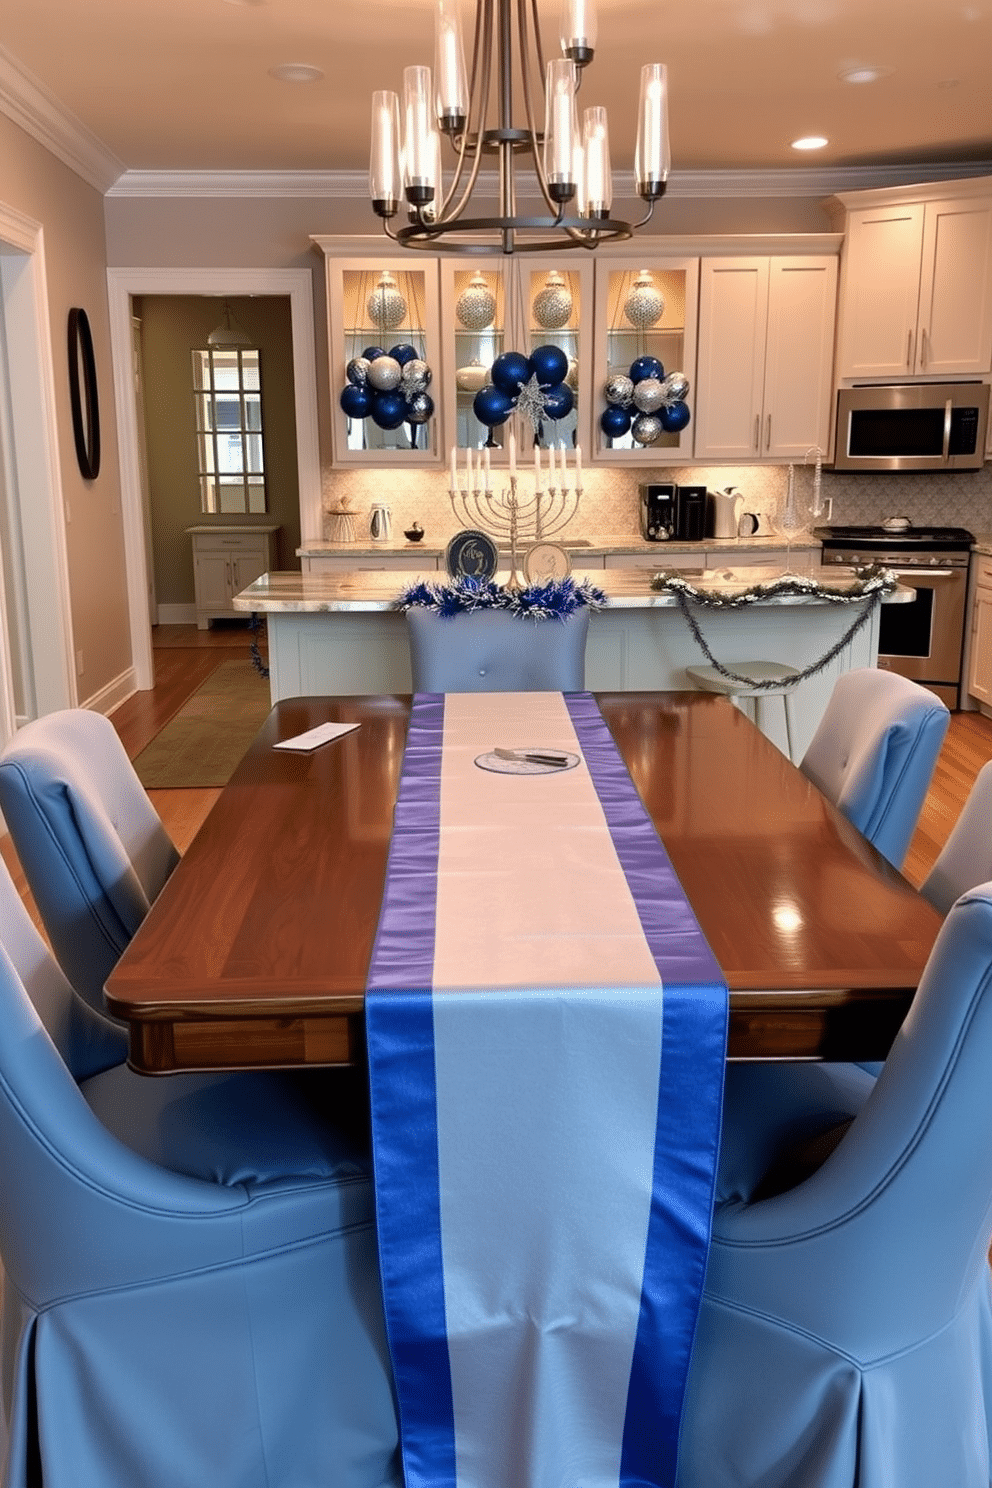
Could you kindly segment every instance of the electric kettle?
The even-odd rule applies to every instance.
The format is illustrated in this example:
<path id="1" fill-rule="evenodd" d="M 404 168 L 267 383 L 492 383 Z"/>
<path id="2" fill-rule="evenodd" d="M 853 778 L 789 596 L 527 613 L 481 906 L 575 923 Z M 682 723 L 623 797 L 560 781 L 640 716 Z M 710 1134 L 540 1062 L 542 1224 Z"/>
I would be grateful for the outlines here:
<path id="1" fill-rule="evenodd" d="M 712 537 L 717 538 L 738 538 L 738 525 L 743 507 L 743 497 L 735 487 L 729 486 L 722 491 L 709 493 L 710 508 L 712 515 Z"/>
<path id="2" fill-rule="evenodd" d="M 387 542 L 391 535 L 391 509 L 383 503 L 373 502 L 370 509 L 369 529 L 371 539 L 375 542 Z"/>

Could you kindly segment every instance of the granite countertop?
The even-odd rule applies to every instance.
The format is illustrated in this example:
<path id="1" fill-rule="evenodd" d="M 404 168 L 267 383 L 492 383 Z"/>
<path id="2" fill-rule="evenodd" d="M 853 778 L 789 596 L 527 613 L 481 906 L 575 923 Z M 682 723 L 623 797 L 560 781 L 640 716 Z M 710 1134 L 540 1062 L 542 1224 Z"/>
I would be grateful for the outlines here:
<path id="1" fill-rule="evenodd" d="M 974 541 L 972 545 L 972 551 L 985 556 L 992 556 L 992 533 L 976 533 L 974 536 Z"/>
<path id="2" fill-rule="evenodd" d="M 308 576 L 295 572 L 275 572 L 264 575 L 233 598 L 236 610 L 268 613 L 389 612 L 406 583 L 396 572 L 356 571 Z M 653 590 L 646 570 L 596 570 L 573 572 L 576 581 L 587 579 L 606 594 L 611 608 L 674 608 L 678 602 L 673 594 Z M 780 571 L 742 566 L 692 577 L 693 585 L 719 593 L 732 594 L 780 576 Z M 858 582 L 853 570 L 816 566 L 809 574 L 831 589 Z M 765 605 L 804 606 L 823 604 L 816 596 L 785 596 L 760 602 Z M 912 589 L 901 585 L 885 602 L 908 602 L 915 596 Z"/>
<path id="3" fill-rule="evenodd" d="M 579 563 L 583 552 L 593 555 L 613 554 L 643 556 L 649 563 L 664 567 L 667 553 L 683 555 L 716 552 L 743 558 L 748 551 L 784 550 L 788 545 L 785 539 L 777 534 L 760 534 L 750 537 L 726 539 L 707 538 L 696 542 L 650 542 L 628 535 L 621 536 L 597 536 L 587 539 L 556 535 L 547 539 L 569 550 Z M 379 543 L 368 541 L 345 543 L 312 540 L 302 544 L 295 552 L 301 557 L 361 557 L 421 553 L 434 559 L 445 554 L 446 546 L 433 545 L 425 539 L 417 544 L 406 541 Z M 807 534 L 793 540 L 790 547 L 798 552 L 819 551 L 821 542 Z M 532 538 L 519 544 L 520 552 L 530 545 Z M 500 547 L 508 549 L 508 543 L 501 543 Z"/>

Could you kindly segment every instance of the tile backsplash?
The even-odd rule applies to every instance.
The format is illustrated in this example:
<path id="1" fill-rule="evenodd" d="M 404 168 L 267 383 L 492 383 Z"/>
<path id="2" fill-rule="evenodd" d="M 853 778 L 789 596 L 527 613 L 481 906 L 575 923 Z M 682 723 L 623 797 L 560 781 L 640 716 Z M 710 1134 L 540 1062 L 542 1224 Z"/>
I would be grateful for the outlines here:
<path id="1" fill-rule="evenodd" d="M 822 472 L 822 496 L 831 501 L 833 524 L 876 524 L 891 516 L 905 516 L 915 525 L 963 526 L 975 532 L 992 532 L 992 464 L 986 464 L 980 472 L 945 474 L 874 475 Z M 639 485 L 650 481 L 703 485 L 713 490 L 735 485 L 744 498 L 744 510 L 756 512 L 770 527 L 785 498 L 788 466 L 760 465 L 705 467 L 690 466 L 628 469 L 618 466 L 584 468 L 582 501 L 566 532 L 570 536 L 630 538 L 638 536 Z M 325 514 L 345 495 L 355 516 L 356 538 L 361 541 L 367 537 L 369 507 L 373 501 L 387 501 L 392 511 L 394 539 L 402 541 L 402 530 L 416 520 L 424 526 L 428 545 L 443 545 L 461 526 L 482 524 L 455 513 L 448 495 L 446 471 L 408 471 L 384 468 L 341 471 L 327 468 L 322 479 Z M 802 508 L 809 504 L 814 468 L 795 465 L 797 497 Z M 529 490 L 530 472 L 522 477 L 522 492 Z"/>

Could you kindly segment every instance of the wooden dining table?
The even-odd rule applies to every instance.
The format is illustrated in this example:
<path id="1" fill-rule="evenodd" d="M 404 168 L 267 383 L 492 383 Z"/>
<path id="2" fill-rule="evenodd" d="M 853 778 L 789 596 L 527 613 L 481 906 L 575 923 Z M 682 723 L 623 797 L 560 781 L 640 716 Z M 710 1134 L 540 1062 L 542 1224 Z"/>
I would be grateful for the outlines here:
<path id="1" fill-rule="evenodd" d="M 130 1061 L 137 1071 L 155 1075 L 183 1070 L 361 1064 L 364 1060 L 363 1003 L 379 914 L 411 701 L 403 695 L 283 698 L 274 708 L 106 984 L 109 1009 L 130 1027 Z M 883 1059 L 911 1001 L 941 922 L 937 913 L 738 709 L 715 693 L 596 693 L 597 703 L 729 986 L 728 1058 L 866 1060 Z M 272 747 L 328 720 L 359 723 L 358 728 L 308 754 Z"/>

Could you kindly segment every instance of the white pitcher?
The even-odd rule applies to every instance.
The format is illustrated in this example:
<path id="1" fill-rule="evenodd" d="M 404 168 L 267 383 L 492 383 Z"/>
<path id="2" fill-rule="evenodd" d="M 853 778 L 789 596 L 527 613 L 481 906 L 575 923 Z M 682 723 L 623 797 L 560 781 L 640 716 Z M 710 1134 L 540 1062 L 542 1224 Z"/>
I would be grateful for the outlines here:
<path id="1" fill-rule="evenodd" d="M 371 505 L 370 512 L 369 529 L 371 539 L 375 542 L 388 542 L 391 535 L 391 509 L 383 503 L 375 502 Z"/>
<path id="2" fill-rule="evenodd" d="M 736 538 L 738 534 L 738 525 L 743 507 L 743 496 L 732 486 L 720 492 L 710 492 L 709 497 L 713 510 L 713 538 Z"/>

